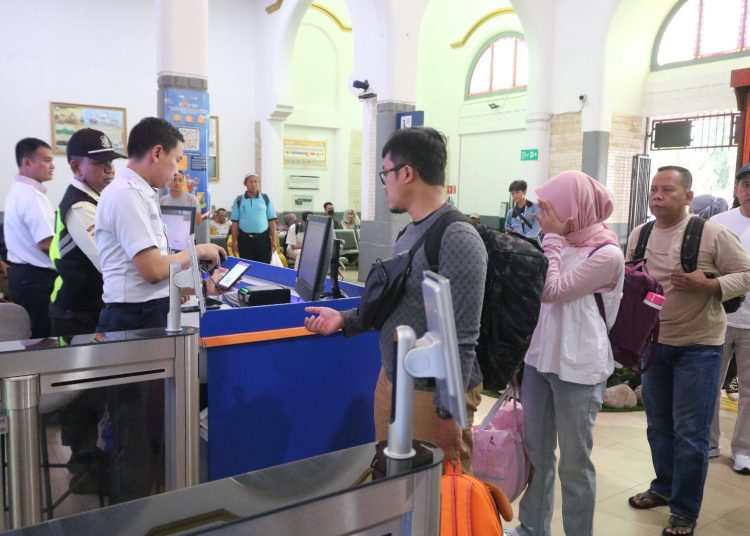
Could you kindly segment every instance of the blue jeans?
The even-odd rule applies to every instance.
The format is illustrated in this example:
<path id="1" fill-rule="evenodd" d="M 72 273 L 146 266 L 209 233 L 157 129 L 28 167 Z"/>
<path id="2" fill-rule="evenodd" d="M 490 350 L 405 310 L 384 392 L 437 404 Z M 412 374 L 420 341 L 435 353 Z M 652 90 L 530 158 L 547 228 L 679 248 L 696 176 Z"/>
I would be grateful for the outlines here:
<path id="1" fill-rule="evenodd" d="M 517 535 L 550 536 L 554 501 L 554 486 L 556 462 L 555 449 L 559 442 L 560 456 L 558 471 L 561 483 L 563 523 L 565 534 L 571 536 L 592 536 L 596 489 L 596 478 L 595 469 L 590 457 L 593 442 L 592 431 L 597 414 L 601 408 L 605 382 L 592 385 L 579 384 L 561 380 L 556 374 L 540 372 L 528 363 L 524 369 L 522 390 L 524 433 L 524 445 L 531 464 L 531 472 L 528 486 L 520 503 L 519 519 L 522 525 L 515 530 Z"/>
<path id="2" fill-rule="evenodd" d="M 699 514 L 707 472 L 710 429 L 716 400 L 716 387 L 722 360 L 722 346 L 694 345 L 682 347 L 658 344 L 651 368 L 642 376 L 643 394 L 648 426 L 647 434 L 656 476 L 649 489 L 665 497 L 670 497 L 670 512 L 696 521 Z M 651 359 L 648 350 L 643 360 Z"/>

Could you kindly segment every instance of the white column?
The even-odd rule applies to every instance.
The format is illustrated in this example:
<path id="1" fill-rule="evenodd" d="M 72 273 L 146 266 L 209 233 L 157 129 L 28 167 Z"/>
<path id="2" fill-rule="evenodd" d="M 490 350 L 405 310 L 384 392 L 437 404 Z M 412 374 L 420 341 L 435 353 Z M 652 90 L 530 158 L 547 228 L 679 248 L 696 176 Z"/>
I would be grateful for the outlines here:
<path id="1" fill-rule="evenodd" d="M 208 76 L 208 0 L 157 0 L 157 68 L 158 76 L 168 75 L 202 79 L 207 80 Z"/>
<path id="2" fill-rule="evenodd" d="M 291 112 L 293 107 L 278 106 L 268 119 L 260 120 L 261 169 L 255 171 L 260 175 L 263 191 L 270 195 L 277 209 L 281 209 L 283 205 L 283 181 L 287 179 L 284 176 L 283 154 L 284 122 Z"/>

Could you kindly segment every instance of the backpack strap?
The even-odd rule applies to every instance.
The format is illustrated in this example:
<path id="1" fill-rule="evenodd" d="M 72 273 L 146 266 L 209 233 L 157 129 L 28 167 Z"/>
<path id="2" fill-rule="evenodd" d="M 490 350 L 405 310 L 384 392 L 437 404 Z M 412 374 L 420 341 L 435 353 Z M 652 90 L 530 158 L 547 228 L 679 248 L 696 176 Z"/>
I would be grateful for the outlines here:
<path id="1" fill-rule="evenodd" d="M 594 293 L 595 300 L 600 314 L 605 324 L 605 329 L 607 326 L 607 320 L 603 300 L 602 293 Z M 591 251 L 587 257 L 588 258 L 590 257 L 599 250 L 604 247 L 611 244 L 609 242 L 600 245 Z M 639 243 L 640 241 L 640 235 L 639 237 Z"/>
<path id="2" fill-rule="evenodd" d="M 655 224 L 655 219 L 644 224 L 639 234 L 638 241 L 634 250 L 633 255 L 633 260 L 639 260 L 645 258 L 646 248 L 650 235 Z"/>
<path id="3" fill-rule="evenodd" d="M 455 222 L 462 221 L 469 223 L 464 214 L 457 210 L 449 210 L 437 219 L 425 234 L 426 239 L 425 244 L 425 252 L 429 266 L 436 269 L 439 267 L 440 255 L 440 248 L 444 232 L 449 225 Z"/>
<path id="4" fill-rule="evenodd" d="M 706 220 L 696 216 L 692 216 L 687 224 L 683 237 L 680 255 L 680 261 L 683 269 L 686 273 L 690 273 L 696 270 L 700 243 L 704 226 Z"/>
<path id="5" fill-rule="evenodd" d="M 243 196 L 243 194 L 241 194 L 237 196 L 234 203 L 237 207 L 238 213 L 241 207 L 241 203 Z"/>
<path id="6" fill-rule="evenodd" d="M 270 204 L 269 203 L 269 198 L 267 194 L 261 192 L 261 194 L 263 198 L 266 205 Z"/>

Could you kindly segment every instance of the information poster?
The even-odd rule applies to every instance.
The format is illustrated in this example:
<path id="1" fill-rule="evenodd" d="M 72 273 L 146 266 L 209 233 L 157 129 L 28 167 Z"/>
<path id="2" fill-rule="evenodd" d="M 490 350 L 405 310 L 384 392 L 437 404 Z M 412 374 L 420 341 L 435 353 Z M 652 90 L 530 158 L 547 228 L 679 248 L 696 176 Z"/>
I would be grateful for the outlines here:
<path id="1" fill-rule="evenodd" d="M 210 199 L 208 188 L 209 110 L 209 95 L 205 92 L 175 88 L 166 88 L 164 94 L 164 110 L 165 118 L 178 128 L 185 140 L 184 147 L 184 156 L 179 168 L 184 173 L 187 190 L 198 198 L 202 214 L 210 210 Z"/>

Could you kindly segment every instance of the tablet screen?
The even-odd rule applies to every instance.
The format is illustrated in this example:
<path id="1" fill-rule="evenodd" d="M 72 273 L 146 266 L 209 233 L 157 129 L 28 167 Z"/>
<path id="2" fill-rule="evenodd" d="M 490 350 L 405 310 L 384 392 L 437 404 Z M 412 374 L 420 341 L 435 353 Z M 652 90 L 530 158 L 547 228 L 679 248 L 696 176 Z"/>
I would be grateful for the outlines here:
<path id="1" fill-rule="evenodd" d="M 250 262 L 244 262 L 240 261 L 235 264 L 221 279 L 218 283 L 218 287 L 223 290 L 229 290 L 242 276 L 250 266 Z"/>

